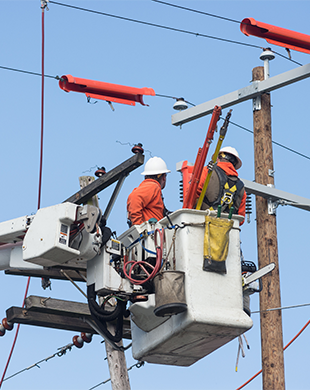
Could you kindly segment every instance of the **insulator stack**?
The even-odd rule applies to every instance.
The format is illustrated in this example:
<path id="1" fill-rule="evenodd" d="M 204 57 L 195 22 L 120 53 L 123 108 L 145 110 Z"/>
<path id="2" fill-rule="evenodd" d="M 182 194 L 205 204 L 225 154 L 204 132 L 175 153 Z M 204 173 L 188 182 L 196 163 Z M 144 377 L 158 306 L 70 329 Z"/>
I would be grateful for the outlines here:
<path id="1" fill-rule="evenodd" d="M 92 341 L 92 334 L 90 333 L 86 333 L 82 332 L 81 334 L 81 338 L 82 338 L 84 342 L 89 343 Z"/>
<path id="2" fill-rule="evenodd" d="M 13 329 L 14 324 L 9 322 L 8 323 L 7 318 L 3 318 L 2 323 L 0 325 L 0 336 L 4 336 L 4 335 L 7 329 L 9 331 Z"/>
<path id="3" fill-rule="evenodd" d="M 183 180 L 180 180 L 179 184 L 180 196 L 180 201 L 182 204 L 183 200 Z"/>
<path id="4" fill-rule="evenodd" d="M 97 177 L 101 177 L 102 176 L 106 173 L 105 167 L 101 167 L 100 169 L 99 167 L 95 173 L 96 178 Z"/>
<path id="5" fill-rule="evenodd" d="M 72 340 L 73 344 L 78 348 L 82 348 L 84 344 L 84 342 L 89 343 L 92 341 L 92 334 L 90 333 L 86 333 L 82 332 L 80 336 L 75 335 Z"/>
<path id="6" fill-rule="evenodd" d="M 135 154 L 139 153 L 142 154 L 144 153 L 144 149 L 141 147 L 144 146 L 140 143 L 136 144 L 135 144 L 133 148 L 130 150 Z"/>
<path id="7" fill-rule="evenodd" d="M 246 203 L 245 210 L 247 217 L 247 223 L 250 223 L 250 214 L 252 214 L 252 199 L 250 194 L 248 195 L 247 195 L 246 199 Z"/>

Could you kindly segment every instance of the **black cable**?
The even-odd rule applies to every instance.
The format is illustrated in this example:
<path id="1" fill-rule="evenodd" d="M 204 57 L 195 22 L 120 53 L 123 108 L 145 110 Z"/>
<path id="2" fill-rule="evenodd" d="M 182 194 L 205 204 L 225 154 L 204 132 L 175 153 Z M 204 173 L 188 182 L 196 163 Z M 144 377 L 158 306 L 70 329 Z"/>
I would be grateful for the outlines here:
<path id="1" fill-rule="evenodd" d="M 223 38 L 216 37 L 204 34 L 192 32 L 192 31 L 185 30 L 171 27 L 143 21 L 135 19 L 120 16 L 106 13 L 75 6 L 57 2 L 50 0 L 49 3 L 62 6 L 79 10 L 93 13 L 101 15 L 115 18 L 128 21 L 150 26 L 155 27 L 166 29 L 171 31 L 180 32 L 201 37 L 213 39 L 222 41 L 241 45 L 256 48 L 263 49 L 263 47 L 251 44 L 243 43 L 244 42 L 235 41 Z"/>
<path id="2" fill-rule="evenodd" d="M 150 0 L 157 3 L 159 3 L 173 7 L 189 11 L 201 14 L 212 17 L 217 18 L 228 21 L 234 22 L 240 24 L 240 22 L 236 20 L 225 17 L 220 16 L 213 14 L 201 11 L 186 7 L 178 5 L 173 4 L 166 2 L 158 0 Z"/>
<path id="3" fill-rule="evenodd" d="M 224 42 L 242 45 L 244 46 L 262 49 L 265 49 L 261 46 L 259 46 L 238 41 L 235 41 L 227 39 L 200 33 L 196 33 L 191 31 L 180 29 L 148 22 L 143 21 L 126 17 L 115 15 L 93 10 L 61 3 L 50 0 L 49 2 L 52 4 L 58 5 L 83 11 L 97 14 L 101 15 L 115 18 L 127 21 L 138 23 L 145 25 L 166 29 L 172 31 L 179 32 L 202 37 L 212 39 L 218 40 Z M 275 51 L 273 52 L 284 58 L 301 66 L 303 65 Z M 226 20 L 234 21 L 227 18 L 221 17 Z"/>
<path id="4" fill-rule="evenodd" d="M 292 152 L 305 158 L 310 160 L 310 157 L 307 156 L 294 150 L 283 145 L 275 141 L 272 141 L 274 144 Z M 0 68 L 8 70 L 16 71 L 20 72 L 34 75 L 41 76 L 41 74 L 35 72 L 25 71 L 7 67 L 1 66 L 0 67 Z M 229 122 L 242 129 L 251 133 L 253 133 L 254 132 L 246 128 L 231 121 Z M 164 95 L 156 94 L 156 96 L 169 98 L 176 99 L 178 98 L 168 95 Z M 62 79 L 58 77 L 60 76 L 56 76 L 44 75 L 44 77 L 54 78 L 58 80 Z M 185 100 L 185 102 L 191 104 L 192 106 L 196 106 L 195 105 Z M 224 121 L 224 118 L 220 118 L 223 119 Z"/>
<path id="5" fill-rule="evenodd" d="M 164 95 L 156 93 L 156 96 L 161 97 L 170 98 L 176 100 L 179 98 L 172 96 L 168 95 Z M 183 99 L 185 102 L 193 106 L 194 106 L 196 105 L 192 103 L 184 99 Z"/>
<path id="6" fill-rule="evenodd" d="M 28 74 L 35 75 L 42 77 L 42 74 L 34 72 L 27 71 L 14 68 L 7 67 L 1 66 L 0 67 L 2 69 L 9 70 L 19 72 Z M 53 78 L 57 80 L 62 80 L 61 77 L 57 76 L 44 75 L 44 77 L 51 78 Z"/>
<path id="7" fill-rule="evenodd" d="M 129 371 L 134 367 L 141 368 L 145 363 L 142 361 L 138 361 L 138 363 L 136 363 L 131 366 L 127 368 L 127 371 Z M 108 378 L 108 379 L 90 388 L 89 390 L 93 390 L 103 384 L 105 384 L 110 381 L 111 381 L 111 378 Z"/>
<path id="8" fill-rule="evenodd" d="M 194 9 L 178 5 L 173 4 L 159 0 L 151 0 L 151 1 L 162 4 L 181 9 L 188 11 L 197 13 L 216 18 L 240 24 L 248 24 L 241 21 L 241 22 L 230 18 L 224 17 L 217 15 Z M 302 64 L 292 59 L 273 50 L 272 50 L 274 53 L 284 58 L 301 66 L 302 66 Z M 261 48 L 259 47 L 257 46 L 257 48 Z"/>
<path id="9" fill-rule="evenodd" d="M 113 334 L 107 329 L 107 325 L 105 321 L 100 321 L 93 312 L 91 312 L 92 316 L 92 318 L 107 340 L 114 342 L 110 344 L 116 343 L 121 341 L 123 337 L 123 316 L 122 314 L 117 318 L 115 335 L 111 335 Z M 119 348 L 122 349 L 122 347 Z"/>
<path id="10" fill-rule="evenodd" d="M 272 140 L 272 143 L 296 154 L 310 160 L 310 157 L 305 155 L 284 145 Z M 250 133 L 254 134 L 254 132 L 253 131 L 246 128 L 233 122 L 230 119 L 230 123 Z M 220 119 L 224 120 L 226 118 L 220 117 Z"/>
<path id="11" fill-rule="evenodd" d="M 120 314 L 121 313 L 123 313 L 123 302 L 119 300 L 117 300 L 117 306 L 112 312 L 104 309 L 104 307 L 100 307 L 96 301 L 96 298 L 95 285 L 93 284 L 89 286 L 87 286 L 87 295 L 89 307 L 91 311 L 97 315 L 97 317 L 104 321 L 112 321 L 116 319 Z"/>
<path id="12" fill-rule="evenodd" d="M 302 66 L 304 65 L 292 59 L 287 57 L 284 55 L 279 53 L 279 52 L 272 50 L 272 52 L 292 62 L 298 65 Z"/>
<path id="13" fill-rule="evenodd" d="M 92 318 L 100 330 L 106 338 L 114 343 L 121 341 L 123 337 L 123 319 L 124 313 L 126 309 L 126 301 L 122 301 L 118 300 L 116 309 L 109 315 L 103 315 L 103 313 L 108 311 L 103 310 L 99 306 L 95 300 L 94 302 L 94 295 L 96 298 L 96 294 L 94 284 L 87 287 L 87 294 L 89 307 L 91 314 Z M 110 322 L 116 319 L 116 331 L 114 336 L 109 330 L 108 331 L 106 322 Z"/>
<path id="14" fill-rule="evenodd" d="M 292 152 L 305 158 L 310 160 L 310 157 L 303 154 L 281 144 L 275 141 L 272 141 L 272 143 L 276 144 L 276 145 L 281 147 Z M 8 67 L 0 66 L 1 69 L 4 69 L 34 75 L 41 76 L 41 74 L 34 72 L 26 71 Z M 253 133 L 254 132 L 246 128 L 231 121 L 229 122 L 242 129 L 251 133 Z M 156 94 L 156 96 L 170 98 L 175 99 L 177 98 L 169 95 L 164 95 Z M 58 76 L 56 76 L 44 75 L 44 77 L 53 78 L 58 80 L 62 79 Z M 188 103 L 192 105 L 192 106 L 196 106 L 195 105 L 187 101 L 185 102 Z M 223 119 L 224 120 L 225 119 L 221 117 L 221 119 Z M 49 1 L 52 2 L 54 1 Z"/>

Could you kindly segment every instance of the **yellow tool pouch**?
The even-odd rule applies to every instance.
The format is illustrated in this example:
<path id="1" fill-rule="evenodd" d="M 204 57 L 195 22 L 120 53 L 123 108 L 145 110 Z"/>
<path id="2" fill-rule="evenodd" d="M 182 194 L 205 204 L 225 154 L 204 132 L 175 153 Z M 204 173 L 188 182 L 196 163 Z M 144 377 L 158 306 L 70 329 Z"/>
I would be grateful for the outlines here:
<path id="1" fill-rule="evenodd" d="M 211 271 L 221 273 L 226 273 L 226 264 L 225 262 L 228 254 L 229 238 L 229 233 L 233 225 L 233 221 L 225 219 L 208 216 L 205 216 L 204 251 L 203 270 L 207 271 Z"/>

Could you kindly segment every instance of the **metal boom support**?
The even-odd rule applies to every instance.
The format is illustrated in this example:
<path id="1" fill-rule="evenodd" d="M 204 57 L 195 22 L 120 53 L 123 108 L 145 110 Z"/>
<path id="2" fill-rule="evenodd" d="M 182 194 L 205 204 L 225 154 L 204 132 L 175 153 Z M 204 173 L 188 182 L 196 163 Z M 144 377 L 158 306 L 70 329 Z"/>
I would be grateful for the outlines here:
<path id="1" fill-rule="evenodd" d="M 132 171 L 140 166 L 144 164 L 144 155 L 138 153 L 119 165 L 96 180 L 67 199 L 64 201 L 77 204 L 81 204 L 86 202 L 98 193 L 120 179 L 122 176 L 127 175 Z"/>

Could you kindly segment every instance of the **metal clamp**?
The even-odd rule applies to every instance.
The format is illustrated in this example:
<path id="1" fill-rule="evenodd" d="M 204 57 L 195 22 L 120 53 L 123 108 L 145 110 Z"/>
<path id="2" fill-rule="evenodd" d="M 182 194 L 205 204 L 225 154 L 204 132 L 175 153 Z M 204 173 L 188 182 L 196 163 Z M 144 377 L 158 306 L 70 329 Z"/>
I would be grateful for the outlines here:
<path id="1" fill-rule="evenodd" d="M 254 98 L 253 99 L 253 111 L 257 111 L 261 110 L 261 95 L 258 96 Z"/>

